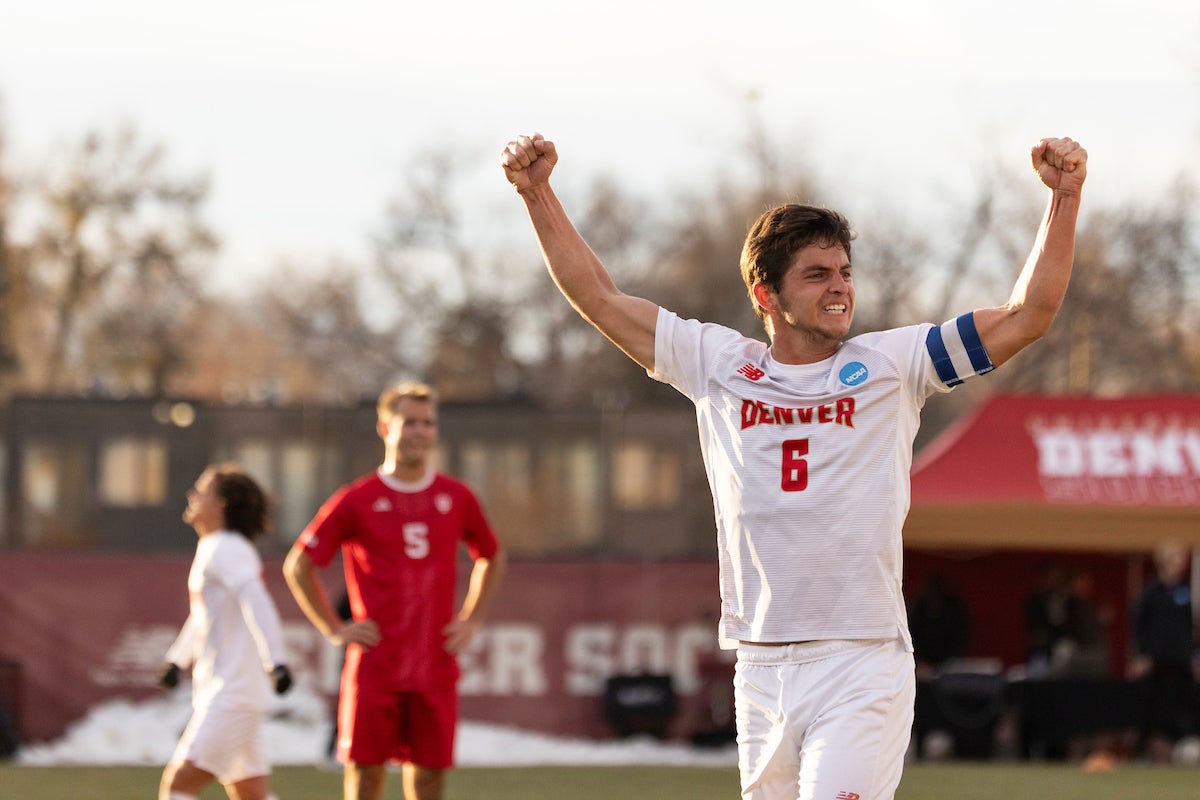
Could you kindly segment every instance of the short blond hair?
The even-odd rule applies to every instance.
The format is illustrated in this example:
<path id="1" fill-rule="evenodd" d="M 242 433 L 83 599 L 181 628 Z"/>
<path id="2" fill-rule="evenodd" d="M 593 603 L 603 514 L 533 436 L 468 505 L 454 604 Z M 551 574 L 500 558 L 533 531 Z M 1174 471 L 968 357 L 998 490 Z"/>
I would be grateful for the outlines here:
<path id="1" fill-rule="evenodd" d="M 390 419 L 395 415 L 397 406 L 401 400 L 409 399 L 437 404 L 437 398 L 436 391 L 428 384 L 417 382 L 402 382 L 386 388 L 379 396 L 377 403 L 377 418 L 385 421 Z"/>

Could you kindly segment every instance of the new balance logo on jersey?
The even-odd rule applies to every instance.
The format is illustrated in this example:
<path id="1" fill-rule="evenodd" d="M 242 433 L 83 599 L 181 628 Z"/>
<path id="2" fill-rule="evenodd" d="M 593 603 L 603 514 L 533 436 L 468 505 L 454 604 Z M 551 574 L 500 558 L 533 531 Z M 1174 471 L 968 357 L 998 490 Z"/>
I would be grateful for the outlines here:
<path id="1" fill-rule="evenodd" d="M 389 499 L 385 497 L 379 497 L 374 502 L 371 509 L 376 512 L 387 512 L 392 510 L 392 505 Z"/>
<path id="2" fill-rule="evenodd" d="M 752 381 L 757 381 L 765 376 L 765 372 L 761 369 L 749 363 L 747 363 L 737 370 L 737 373 L 741 374 Z"/>
<path id="3" fill-rule="evenodd" d="M 860 800 L 860 794 L 852 792 L 842 791 L 836 795 L 836 800 Z"/>

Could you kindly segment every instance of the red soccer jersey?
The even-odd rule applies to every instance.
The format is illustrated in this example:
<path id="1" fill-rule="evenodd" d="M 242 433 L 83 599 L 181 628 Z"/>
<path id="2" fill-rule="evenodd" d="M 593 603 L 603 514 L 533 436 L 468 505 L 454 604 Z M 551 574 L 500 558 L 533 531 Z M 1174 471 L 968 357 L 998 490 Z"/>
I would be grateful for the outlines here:
<path id="1" fill-rule="evenodd" d="M 472 558 L 492 558 L 500 547 L 474 493 L 464 484 L 445 475 L 432 473 L 416 484 L 404 484 L 377 474 L 367 475 L 334 493 L 302 533 L 295 546 L 303 547 L 315 565 L 326 567 L 341 547 L 350 606 L 355 620 L 372 619 L 380 627 L 381 642 L 365 652 L 352 644 L 347 651 L 347 670 L 362 685 L 398 691 L 425 691 L 454 686 L 459 676 L 457 661 L 445 650 L 443 630 L 455 614 L 458 545 L 463 542 Z"/>

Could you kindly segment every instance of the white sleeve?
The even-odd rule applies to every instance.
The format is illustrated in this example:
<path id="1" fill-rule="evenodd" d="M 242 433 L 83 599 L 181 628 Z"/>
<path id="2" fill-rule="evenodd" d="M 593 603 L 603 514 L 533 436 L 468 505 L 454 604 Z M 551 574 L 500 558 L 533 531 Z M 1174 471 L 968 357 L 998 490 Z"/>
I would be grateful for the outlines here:
<path id="1" fill-rule="evenodd" d="M 238 591 L 238 600 L 241 604 L 241 614 L 246 620 L 246 627 L 250 628 L 250 633 L 258 647 L 258 656 L 267 672 L 283 663 L 287 663 L 287 658 L 283 651 L 283 627 L 278 610 L 260 579 L 243 583 Z"/>
<path id="2" fill-rule="evenodd" d="M 703 396 L 707 390 L 707 382 L 712 363 L 722 351 L 732 347 L 759 345 L 758 350 L 762 349 L 761 344 L 748 339 L 736 331 L 714 323 L 702 323 L 693 319 L 683 319 L 673 312 L 660 307 L 657 318 L 655 340 L 655 370 L 649 374 L 651 378 L 670 385 L 694 401 Z"/>
<path id="3" fill-rule="evenodd" d="M 265 671 L 270 671 L 273 667 L 287 663 L 283 643 L 281 621 L 278 612 L 261 579 L 245 581 L 238 590 L 238 596 L 243 616 L 254 639 Z"/>
<path id="4" fill-rule="evenodd" d="M 194 661 L 196 625 L 193 617 L 190 613 L 174 642 L 168 649 L 165 656 L 165 660 L 182 668 L 190 667 Z"/>

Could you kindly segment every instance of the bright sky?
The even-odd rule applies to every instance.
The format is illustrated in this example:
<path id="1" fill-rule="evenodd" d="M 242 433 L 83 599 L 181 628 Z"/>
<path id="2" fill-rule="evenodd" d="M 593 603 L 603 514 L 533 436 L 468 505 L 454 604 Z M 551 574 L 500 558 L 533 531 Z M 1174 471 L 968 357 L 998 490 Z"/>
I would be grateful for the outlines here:
<path id="1" fill-rule="evenodd" d="M 1157 197 L 1174 178 L 1200 162 L 1200 5 L 1186 0 L 1017 0 L 988 4 L 943 0 L 843 0 L 837 3 L 749 0 L 574 0 L 553 4 L 442 0 L 438 2 L 222 0 L 190 5 L 150 0 L 4 0 L 0 21 L 0 116 L 8 136 L 7 166 L 28 170 L 86 131 L 133 123 L 146 143 L 162 143 L 178 173 L 208 172 L 214 182 L 206 217 L 225 243 L 218 273 L 227 276 L 262 270 L 282 256 L 320 264 L 329 256 L 361 256 L 411 160 L 432 148 L 457 150 L 472 189 L 469 209 L 493 219 L 524 224 L 523 212 L 502 178 L 497 155 L 510 136 L 537 129 L 559 143 L 560 189 L 604 171 L 645 196 L 667 198 L 674 187 L 697 185 L 745 135 L 745 96 L 753 91 L 772 138 L 809 152 L 823 179 L 841 189 L 836 203 L 855 218 L 857 205 L 913 207 L 980 175 L 979 164 L 1024 165 L 1029 144 L 1043 136 L 1072 136 L 1090 149 L 1089 195 L 1106 203 Z"/>

